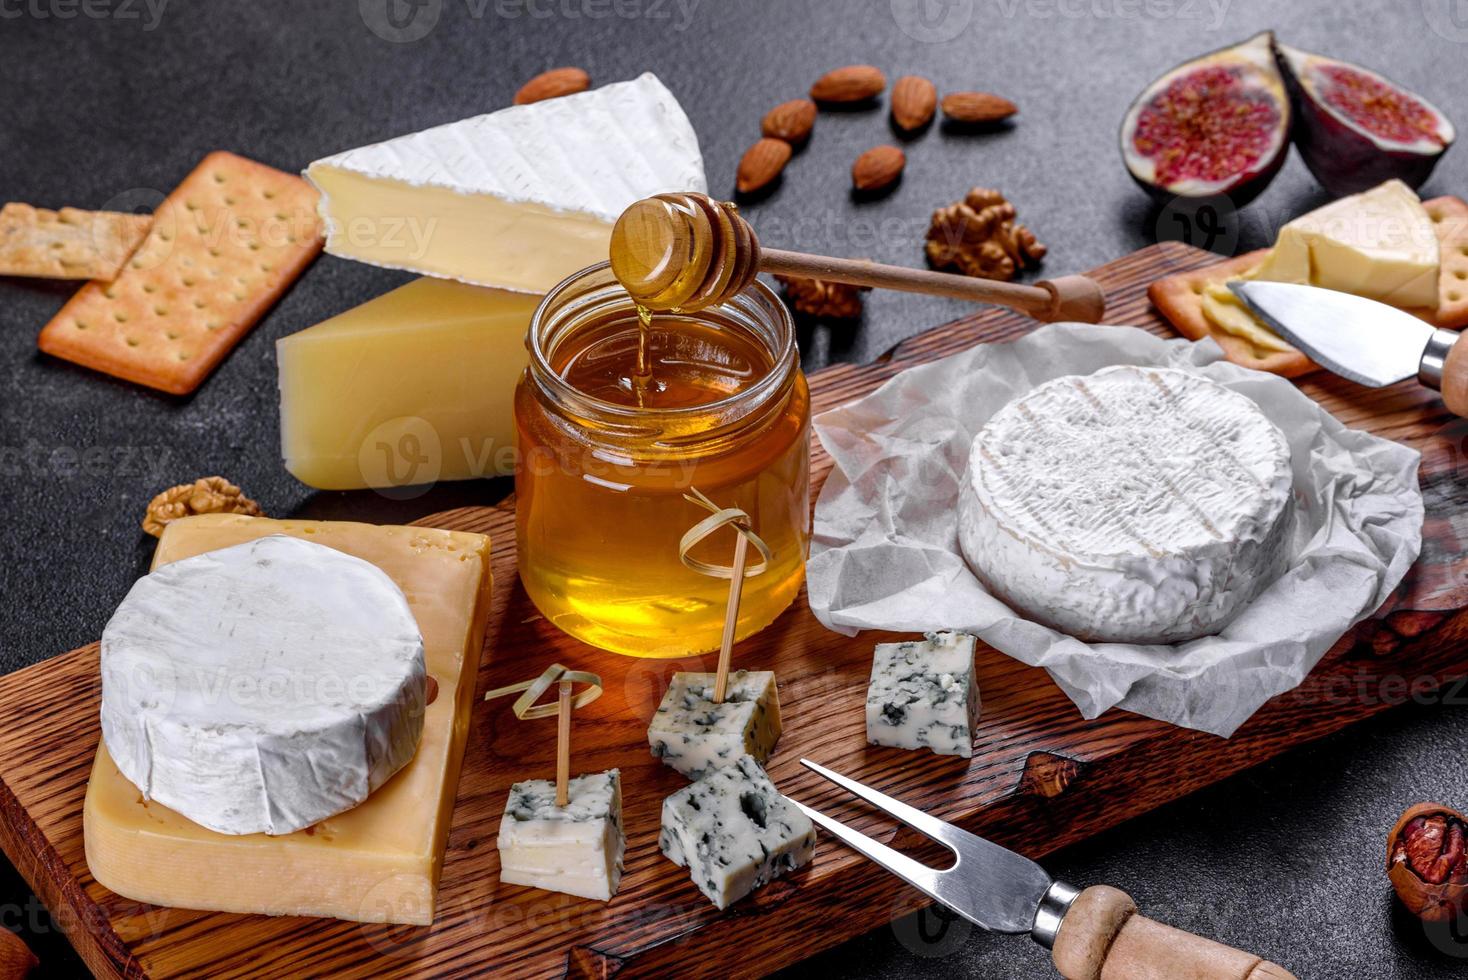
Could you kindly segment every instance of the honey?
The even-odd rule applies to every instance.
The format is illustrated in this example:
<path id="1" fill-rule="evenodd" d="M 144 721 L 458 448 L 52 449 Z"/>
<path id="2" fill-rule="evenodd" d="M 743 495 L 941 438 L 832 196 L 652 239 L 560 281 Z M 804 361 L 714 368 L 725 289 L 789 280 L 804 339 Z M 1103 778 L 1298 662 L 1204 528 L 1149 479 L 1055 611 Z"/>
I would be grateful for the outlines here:
<path id="1" fill-rule="evenodd" d="M 768 625 L 796 597 L 803 580 L 809 533 L 809 397 L 787 311 L 766 287 L 757 284 L 729 301 L 693 314 L 663 313 L 641 316 L 604 264 L 572 277 L 547 296 L 530 327 L 531 362 L 515 394 L 520 460 L 516 478 L 519 569 L 524 588 L 541 613 L 566 632 L 600 648 L 645 657 L 675 657 L 719 648 L 729 582 L 694 570 L 680 557 L 680 540 L 710 512 L 685 497 L 694 487 L 721 508 L 740 507 L 773 555 L 762 571 L 745 580 L 735 638 L 745 637 Z M 727 526 L 694 546 L 688 557 L 715 566 L 729 566 L 736 534 Z"/>

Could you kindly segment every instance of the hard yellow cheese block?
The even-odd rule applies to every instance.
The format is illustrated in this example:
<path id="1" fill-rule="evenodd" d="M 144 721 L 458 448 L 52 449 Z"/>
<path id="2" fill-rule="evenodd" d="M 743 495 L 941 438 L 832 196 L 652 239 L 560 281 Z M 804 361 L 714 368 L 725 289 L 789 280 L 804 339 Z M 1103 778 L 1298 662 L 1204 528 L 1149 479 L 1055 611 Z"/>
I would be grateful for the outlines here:
<path id="1" fill-rule="evenodd" d="M 524 337 L 539 298 L 426 277 L 277 342 L 283 455 L 286 468 L 301 481 L 316 488 L 331 490 L 393 487 L 510 473 L 513 466 L 513 391 L 528 358 Z"/>
<path id="2" fill-rule="evenodd" d="M 202 515 L 169 523 L 155 553 L 153 567 L 272 534 L 284 534 L 334 548 L 377 565 L 403 590 L 422 633 L 429 676 L 438 684 L 438 695 L 428 707 L 421 743 L 412 761 L 359 806 L 294 834 L 229 836 L 209 831 L 155 802 L 145 802 L 99 743 L 84 806 L 85 852 L 90 871 L 100 884 L 125 897 L 164 906 L 246 913 L 326 916 L 358 921 L 430 925 L 466 738 L 490 594 L 489 540 L 485 535 L 411 527 L 378 526 L 341 522 L 279 521 L 235 515 Z"/>
<path id="3" fill-rule="evenodd" d="M 1258 268 L 1242 278 L 1309 284 L 1356 294 L 1404 308 L 1437 308 L 1439 291 L 1439 244 L 1432 222 L 1416 194 L 1400 180 L 1392 180 L 1366 192 L 1342 198 L 1290 222 L 1281 229 L 1275 245 Z M 1223 282 L 1208 286 L 1203 299 L 1204 314 L 1219 328 L 1247 339 L 1263 350 L 1290 350 L 1286 343 L 1252 315 Z"/>

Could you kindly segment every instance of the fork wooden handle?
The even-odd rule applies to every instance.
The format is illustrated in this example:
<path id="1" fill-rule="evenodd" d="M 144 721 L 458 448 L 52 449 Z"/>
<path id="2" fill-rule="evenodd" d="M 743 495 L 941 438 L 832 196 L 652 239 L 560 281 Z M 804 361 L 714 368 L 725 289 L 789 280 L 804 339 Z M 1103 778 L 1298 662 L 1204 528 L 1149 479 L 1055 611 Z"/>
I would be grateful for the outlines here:
<path id="1" fill-rule="evenodd" d="M 1133 900 L 1121 890 L 1097 885 L 1081 892 L 1064 916 L 1053 946 L 1053 961 L 1065 980 L 1295 980 L 1292 973 L 1259 957 L 1151 920 L 1140 914 Z"/>

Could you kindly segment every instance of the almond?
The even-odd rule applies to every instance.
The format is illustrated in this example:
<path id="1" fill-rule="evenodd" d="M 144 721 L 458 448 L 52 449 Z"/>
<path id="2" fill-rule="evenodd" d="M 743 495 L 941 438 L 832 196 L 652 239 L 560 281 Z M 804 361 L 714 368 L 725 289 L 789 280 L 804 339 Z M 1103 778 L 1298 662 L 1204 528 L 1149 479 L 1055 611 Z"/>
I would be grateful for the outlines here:
<path id="1" fill-rule="evenodd" d="M 818 102 L 835 103 L 856 103 L 874 98 L 886 88 L 886 78 L 882 71 L 870 65 L 850 65 L 830 71 L 817 80 L 810 90 L 810 97 Z"/>
<path id="2" fill-rule="evenodd" d="M 885 189 L 894 183 L 900 176 L 905 165 L 905 154 L 900 148 L 890 145 L 881 145 L 870 149 L 857 158 L 852 168 L 852 180 L 854 186 L 858 191 L 869 192 Z"/>
<path id="3" fill-rule="evenodd" d="M 779 176 L 792 156 L 792 147 L 784 139 L 762 138 L 750 147 L 742 157 L 737 169 L 736 188 L 741 193 L 751 193 L 764 188 Z"/>
<path id="4" fill-rule="evenodd" d="M 1007 99 L 990 93 L 980 92 L 956 92 L 944 96 L 942 100 L 942 109 L 947 118 L 957 123 L 972 124 L 996 122 L 1014 115 L 1018 111 L 1016 105 Z"/>
<path id="5" fill-rule="evenodd" d="M 809 99 L 797 99 L 782 103 L 769 111 L 762 120 L 761 129 L 763 136 L 783 140 L 792 144 L 804 143 L 810 136 L 817 114 L 817 105 Z"/>
<path id="6" fill-rule="evenodd" d="M 527 81 L 516 93 L 513 100 L 516 105 L 528 104 L 584 91 L 590 87 L 591 82 L 589 74 L 582 69 L 574 67 L 561 67 L 544 72 Z"/>
<path id="7" fill-rule="evenodd" d="M 891 100 L 891 115 L 893 123 L 901 130 L 911 132 L 921 129 L 929 123 L 934 116 L 937 104 L 937 90 L 932 82 L 920 76 L 908 75 L 897 79 L 893 86 Z"/>

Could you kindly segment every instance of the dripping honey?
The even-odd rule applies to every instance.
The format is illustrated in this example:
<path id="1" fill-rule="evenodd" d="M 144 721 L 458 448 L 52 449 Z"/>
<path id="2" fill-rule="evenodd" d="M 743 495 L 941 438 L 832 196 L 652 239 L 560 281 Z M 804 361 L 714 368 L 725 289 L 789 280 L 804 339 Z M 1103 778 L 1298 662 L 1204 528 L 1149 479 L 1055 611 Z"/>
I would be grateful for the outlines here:
<path id="1" fill-rule="evenodd" d="M 546 299 L 532 327 L 532 365 L 516 394 L 517 430 L 522 459 L 517 478 L 517 531 L 521 580 L 540 612 L 565 631 L 598 647 L 640 656 L 669 657 L 713 650 L 720 644 L 729 582 L 691 570 L 679 558 L 680 538 L 709 513 L 683 496 L 695 487 L 721 507 L 739 507 L 750 515 L 753 529 L 774 551 L 767 570 L 745 581 L 736 637 L 747 636 L 769 624 L 795 597 L 803 580 L 809 525 L 808 481 L 809 400 L 784 309 L 766 290 L 696 314 L 662 313 L 643 318 L 621 291 L 604 287 L 610 273 L 597 266 L 579 288 L 574 278 Z M 714 565 L 729 565 L 736 538 L 727 527 L 697 545 L 691 556 Z"/>

